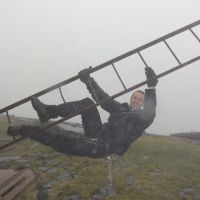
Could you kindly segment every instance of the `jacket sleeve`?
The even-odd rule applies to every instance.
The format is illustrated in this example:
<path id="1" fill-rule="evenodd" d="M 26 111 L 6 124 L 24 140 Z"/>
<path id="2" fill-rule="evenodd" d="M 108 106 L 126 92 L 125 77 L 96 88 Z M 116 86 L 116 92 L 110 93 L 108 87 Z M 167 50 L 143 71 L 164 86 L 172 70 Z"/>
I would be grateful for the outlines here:
<path id="1" fill-rule="evenodd" d="M 145 97 L 143 110 L 141 112 L 139 116 L 140 120 L 148 126 L 152 123 L 156 115 L 156 108 L 157 102 L 156 97 L 156 93 L 155 89 L 146 89 L 145 92 Z"/>
<path id="2" fill-rule="evenodd" d="M 97 102 L 104 100 L 104 99 L 109 98 L 109 95 L 103 91 L 100 87 L 92 77 L 89 77 L 86 83 L 87 88 L 91 94 L 92 98 Z M 129 105 L 126 103 L 121 103 L 116 101 L 116 100 L 111 99 L 101 104 L 101 107 L 105 110 L 110 113 L 116 113 L 129 111 Z"/>

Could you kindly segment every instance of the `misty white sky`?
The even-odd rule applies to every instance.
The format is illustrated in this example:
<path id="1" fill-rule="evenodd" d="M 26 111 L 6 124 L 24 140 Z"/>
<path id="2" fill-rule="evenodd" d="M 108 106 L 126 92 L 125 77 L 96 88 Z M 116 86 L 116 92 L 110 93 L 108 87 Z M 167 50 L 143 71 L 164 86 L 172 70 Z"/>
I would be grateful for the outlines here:
<path id="1" fill-rule="evenodd" d="M 0 67 L 1 71 L 0 88 L 0 109 L 12 103 L 75 75 L 82 69 L 89 66 L 95 66 L 129 51 L 166 34 L 200 19 L 200 0 L 194 0 L 111 0 L 29 0 L 0 0 Z M 182 69 L 159 80 L 157 90 L 158 102 L 156 119 L 148 131 L 159 134 L 167 134 L 175 132 L 200 131 L 200 88 L 200 61 L 199 61 Z M 200 45 L 188 31 L 168 41 L 182 62 L 200 55 Z M 158 73 L 177 65 L 175 61 L 162 43 L 142 52 L 149 65 Z M 127 86 L 131 86 L 145 79 L 143 65 L 136 55 L 115 64 Z M 110 94 L 118 93 L 122 88 L 111 68 L 92 74 L 104 90 Z M 63 88 L 66 101 L 76 100 L 90 95 L 79 80 Z M 11 114 L 29 117 L 37 117 L 31 106 L 29 102 L 23 106 L 12 110 Z M 62 101 L 57 90 L 40 98 L 47 103 L 61 103 Z M 118 99 L 120 102 L 129 101 L 130 93 Z M 200 38 L 200 25 L 193 29 Z M 107 113 L 102 113 L 102 119 L 106 122 Z M 80 117 L 76 117 L 71 121 L 80 121 Z"/>

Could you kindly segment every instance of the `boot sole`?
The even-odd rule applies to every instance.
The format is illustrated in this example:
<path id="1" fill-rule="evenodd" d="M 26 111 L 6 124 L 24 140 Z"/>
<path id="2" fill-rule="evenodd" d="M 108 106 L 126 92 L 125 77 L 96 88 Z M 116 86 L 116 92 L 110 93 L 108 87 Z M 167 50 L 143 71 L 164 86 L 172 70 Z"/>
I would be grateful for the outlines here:
<path id="1" fill-rule="evenodd" d="M 49 120 L 50 119 L 48 114 L 47 114 L 46 110 L 40 101 L 35 97 L 34 96 L 31 100 L 32 105 L 33 107 L 36 111 L 41 122 L 45 122 Z"/>

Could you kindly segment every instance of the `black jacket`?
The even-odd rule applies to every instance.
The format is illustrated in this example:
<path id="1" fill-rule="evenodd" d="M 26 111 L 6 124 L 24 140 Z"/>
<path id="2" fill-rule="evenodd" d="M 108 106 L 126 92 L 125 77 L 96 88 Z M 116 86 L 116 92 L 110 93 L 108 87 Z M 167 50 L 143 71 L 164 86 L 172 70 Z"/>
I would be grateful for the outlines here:
<path id="1" fill-rule="evenodd" d="M 109 152 L 116 154 L 121 155 L 126 152 L 133 141 L 140 137 L 145 129 L 151 125 L 155 117 L 156 103 L 156 96 L 155 89 L 145 89 L 145 95 L 144 106 L 142 110 L 132 111 L 127 103 L 120 103 L 112 99 L 107 101 L 100 106 L 104 109 L 111 114 L 108 120 L 108 123 L 104 124 L 105 129 L 105 134 L 102 133 L 99 139 L 101 142 L 99 143 L 109 143 Z M 92 77 L 86 84 L 88 89 L 92 96 L 95 101 L 100 101 L 110 96 L 104 92 L 98 85 Z"/>

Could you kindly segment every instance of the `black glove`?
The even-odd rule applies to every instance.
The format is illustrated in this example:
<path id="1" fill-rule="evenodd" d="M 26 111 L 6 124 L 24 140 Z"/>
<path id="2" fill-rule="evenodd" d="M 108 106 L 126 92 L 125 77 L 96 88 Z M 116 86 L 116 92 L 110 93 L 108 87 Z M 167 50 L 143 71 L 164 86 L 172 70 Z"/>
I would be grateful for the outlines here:
<path id="1" fill-rule="evenodd" d="M 78 73 L 80 80 L 84 83 L 86 83 L 89 77 L 90 77 L 89 73 L 90 75 L 91 68 L 90 66 L 90 68 L 86 68 L 82 70 Z"/>
<path id="2" fill-rule="evenodd" d="M 149 67 L 147 67 L 146 66 L 145 71 L 147 82 L 147 86 L 150 87 L 155 87 L 157 85 L 158 81 L 158 80 L 155 73 L 153 69 Z"/>

